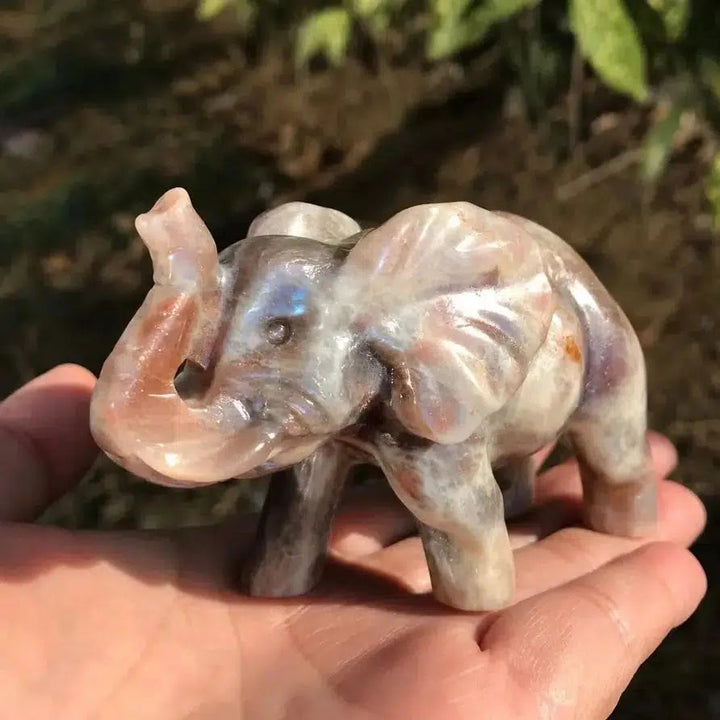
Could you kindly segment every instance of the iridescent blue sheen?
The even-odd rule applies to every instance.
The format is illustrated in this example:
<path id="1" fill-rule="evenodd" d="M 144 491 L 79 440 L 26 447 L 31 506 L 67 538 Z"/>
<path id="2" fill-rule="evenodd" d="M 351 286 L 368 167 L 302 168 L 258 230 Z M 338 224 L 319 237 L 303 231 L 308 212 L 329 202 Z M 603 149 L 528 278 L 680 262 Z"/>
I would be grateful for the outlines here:
<path id="1" fill-rule="evenodd" d="M 266 322 L 270 320 L 286 318 L 290 319 L 304 316 L 308 310 L 310 300 L 311 288 L 285 277 L 285 283 L 274 288 L 270 282 L 263 282 L 262 289 L 257 298 L 248 309 L 242 324 L 247 328 L 247 323 Z M 277 281 L 278 277 L 274 277 L 270 280 Z"/>
<path id="2" fill-rule="evenodd" d="M 309 292 L 309 288 L 301 285 L 287 285 L 274 289 L 266 308 L 272 317 L 298 317 L 304 315 L 308 309 Z"/>

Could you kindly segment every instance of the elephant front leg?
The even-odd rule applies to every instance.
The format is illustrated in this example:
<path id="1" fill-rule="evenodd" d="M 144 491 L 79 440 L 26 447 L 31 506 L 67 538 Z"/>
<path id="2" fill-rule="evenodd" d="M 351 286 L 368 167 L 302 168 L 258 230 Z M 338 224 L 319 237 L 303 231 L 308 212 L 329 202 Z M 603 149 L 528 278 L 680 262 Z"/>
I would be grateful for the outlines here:
<path id="1" fill-rule="evenodd" d="M 504 517 L 503 497 L 494 477 L 484 449 L 463 444 L 458 446 L 441 446 L 390 453 L 395 456 L 386 467 L 391 483 L 400 498 L 417 518 L 431 579 L 434 596 L 443 603 L 461 610 L 478 611 L 499 609 L 511 603 L 514 591 L 514 561 Z"/>
<path id="2" fill-rule="evenodd" d="M 278 473 L 272 477 L 260 520 L 257 536 L 244 569 L 244 586 L 249 595 L 263 597 L 287 597 L 301 595 L 312 589 L 319 580 L 323 569 L 333 518 L 347 474 L 353 463 L 346 449 L 337 442 L 329 442 L 322 446 L 310 457 L 293 467 Z"/>

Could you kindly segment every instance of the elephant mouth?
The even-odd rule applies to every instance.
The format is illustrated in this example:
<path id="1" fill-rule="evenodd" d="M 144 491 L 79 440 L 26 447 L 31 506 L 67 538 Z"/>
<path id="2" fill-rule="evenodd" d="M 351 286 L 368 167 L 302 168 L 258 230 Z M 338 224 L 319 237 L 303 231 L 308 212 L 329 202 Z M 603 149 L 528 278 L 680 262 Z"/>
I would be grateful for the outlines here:
<path id="1" fill-rule="evenodd" d="M 285 436 L 295 437 L 330 433 L 335 425 L 321 391 L 313 380 L 303 373 L 294 373 L 274 368 L 255 368 L 251 371 L 239 365 L 225 371 L 232 377 L 223 393 L 228 397 L 239 398 L 240 405 L 246 409 L 247 420 L 251 424 L 268 424 L 280 429 Z"/>
<path id="2" fill-rule="evenodd" d="M 267 461 L 244 473 L 236 476 L 236 479 L 251 479 L 266 476 L 293 466 L 309 457 L 314 451 L 328 439 L 330 435 L 314 435 L 310 437 L 287 438 L 283 444 L 273 453 Z"/>
<path id="3" fill-rule="evenodd" d="M 267 417 L 281 427 L 286 435 L 293 437 L 302 437 L 310 435 L 326 434 L 331 431 L 332 421 L 322 401 L 318 396 L 290 381 L 282 381 L 277 384 L 277 392 L 266 412 Z M 277 407 L 277 411 L 272 410 Z"/>
<path id="4" fill-rule="evenodd" d="M 326 429 L 328 424 L 328 419 L 325 413 L 316 412 L 316 407 L 304 399 L 300 400 L 291 401 L 287 403 L 287 417 L 283 424 L 283 428 L 287 434 L 293 437 L 298 436 L 303 436 L 311 434 L 316 434 L 322 429 Z"/>
<path id="5" fill-rule="evenodd" d="M 121 457 L 108 450 L 103 450 L 108 458 L 134 475 L 154 484 L 170 488 L 183 489 L 188 489 L 198 487 L 196 482 L 175 479 L 156 471 L 136 456 Z"/>
<path id="6" fill-rule="evenodd" d="M 198 484 L 194 482 L 176 480 L 172 478 L 158 474 L 154 474 L 152 478 L 145 477 L 145 479 L 152 482 L 153 484 L 174 489 L 193 489 L 198 487 Z"/>

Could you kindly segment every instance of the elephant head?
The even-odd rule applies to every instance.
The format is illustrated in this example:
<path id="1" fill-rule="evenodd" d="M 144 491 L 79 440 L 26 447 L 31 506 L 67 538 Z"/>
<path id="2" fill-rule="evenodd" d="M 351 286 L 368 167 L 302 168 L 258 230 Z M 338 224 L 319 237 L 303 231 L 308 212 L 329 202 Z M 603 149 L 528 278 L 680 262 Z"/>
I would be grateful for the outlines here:
<path id="1" fill-rule="evenodd" d="M 213 239 L 182 189 L 173 189 L 135 223 L 152 256 L 155 284 L 103 367 L 92 402 L 91 423 L 94 436 L 108 455 L 131 471 L 154 482 L 181 486 L 211 483 L 235 477 L 266 474 L 307 457 L 325 441 L 356 423 L 374 399 L 385 399 L 389 412 L 409 433 L 447 445 L 465 440 L 518 389 L 549 326 L 553 302 L 538 250 L 516 223 L 467 203 L 423 205 L 401 212 L 374 230 L 365 231 L 341 212 L 302 203 L 289 203 L 259 216 L 252 224 L 246 238 L 217 256 Z"/>
<path id="2" fill-rule="evenodd" d="M 264 474 L 302 459 L 332 434 L 352 422 L 377 390 L 381 368 L 369 354 L 344 358 L 338 368 L 318 339 L 325 336 L 337 343 L 349 342 L 349 330 L 338 331 L 327 302 L 331 283 L 346 253 L 341 243 L 361 230 L 356 223 L 341 213 L 300 203 L 290 203 L 256 218 L 243 241 L 230 247 L 218 258 L 213 239 L 182 188 L 167 192 L 151 211 L 137 218 L 136 227 L 151 254 L 154 270 L 154 286 L 102 368 L 91 405 L 91 427 L 96 440 L 110 457 L 137 475 L 162 484 L 185 486 L 211 483 L 248 474 Z"/>

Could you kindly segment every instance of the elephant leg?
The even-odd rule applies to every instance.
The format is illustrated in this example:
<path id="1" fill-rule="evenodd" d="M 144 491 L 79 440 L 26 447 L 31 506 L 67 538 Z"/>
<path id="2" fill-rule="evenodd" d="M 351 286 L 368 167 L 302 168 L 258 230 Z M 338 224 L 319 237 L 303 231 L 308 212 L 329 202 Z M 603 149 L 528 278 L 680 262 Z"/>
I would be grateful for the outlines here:
<path id="1" fill-rule="evenodd" d="M 250 595 L 264 597 L 290 597 L 304 594 L 314 587 L 322 574 L 333 518 L 347 474 L 353 463 L 345 448 L 337 442 L 328 442 L 307 459 L 291 468 L 275 474 L 272 478 L 261 516 L 256 539 L 244 568 L 244 587 Z"/>
<path id="2" fill-rule="evenodd" d="M 396 493 L 417 519 L 430 574 L 434 596 L 440 601 L 455 608 L 473 611 L 492 610 L 504 607 L 511 601 L 514 589 L 514 563 L 504 515 L 502 494 L 495 479 L 484 448 L 463 446 L 433 446 L 394 454 L 388 463 L 386 454 L 382 465 Z"/>
<path id="3" fill-rule="evenodd" d="M 535 466 L 531 457 L 520 457 L 511 459 L 502 466 L 493 470 L 494 475 L 502 493 L 505 519 L 513 519 L 526 513 L 532 506 L 534 495 Z"/>
<path id="4" fill-rule="evenodd" d="M 582 480 L 586 521 L 595 530 L 622 536 L 645 536 L 654 531 L 656 519 L 656 480 L 649 452 L 646 434 L 647 430 L 644 370 L 641 365 L 636 371 L 601 396 L 579 409 L 568 430 L 577 454 Z"/>

